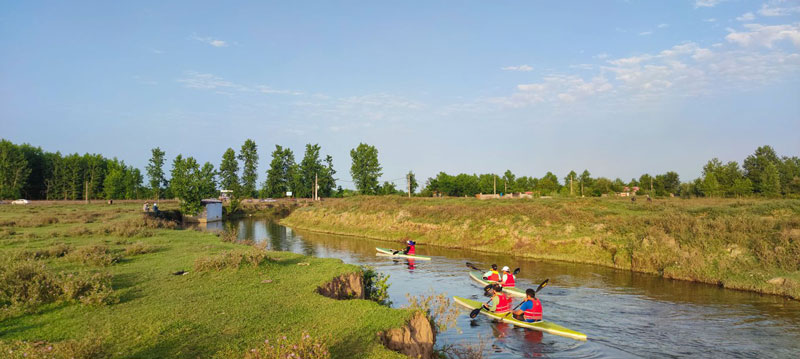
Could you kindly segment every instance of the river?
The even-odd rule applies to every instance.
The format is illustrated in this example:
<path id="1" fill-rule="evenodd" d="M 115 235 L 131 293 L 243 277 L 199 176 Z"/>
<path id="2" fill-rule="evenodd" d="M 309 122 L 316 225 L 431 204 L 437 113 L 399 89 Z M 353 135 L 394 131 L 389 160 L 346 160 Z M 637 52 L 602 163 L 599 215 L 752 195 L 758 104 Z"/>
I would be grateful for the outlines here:
<path id="1" fill-rule="evenodd" d="M 239 238 L 267 242 L 269 249 L 294 252 L 319 257 L 337 258 L 352 264 L 372 266 L 389 276 L 389 295 L 394 307 L 407 305 L 406 293 L 413 296 L 443 293 L 483 300 L 482 289 L 468 277 L 467 260 L 486 268 L 493 263 L 521 269 L 517 279 L 517 287 L 535 287 L 547 277 L 550 283 L 538 295 L 542 301 L 545 319 L 586 334 L 589 339 L 583 342 L 494 322 L 482 315 L 471 321 L 465 309 L 457 324 L 459 330 L 451 329 L 437 336 L 437 347 L 449 344 L 486 344 L 493 358 L 542 357 L 547 358 L 648 358 L 663 357 L 800 358 L 800 302 L 774 296 L 724 289 L 710 285 L 671 280 L 598 266 L 551 261 L 531 260 L 465 250 L 456 250 L 417 245 L 417 253 L 434 257 L 431 261 L 397 260 L 376 254 L 375 247 L 400 247 L 400 243 L 391 243 L 362 238 L 322 234 L 291 229 L 266 219 L 245 218 L 225 224 L 239 229 Z"/>

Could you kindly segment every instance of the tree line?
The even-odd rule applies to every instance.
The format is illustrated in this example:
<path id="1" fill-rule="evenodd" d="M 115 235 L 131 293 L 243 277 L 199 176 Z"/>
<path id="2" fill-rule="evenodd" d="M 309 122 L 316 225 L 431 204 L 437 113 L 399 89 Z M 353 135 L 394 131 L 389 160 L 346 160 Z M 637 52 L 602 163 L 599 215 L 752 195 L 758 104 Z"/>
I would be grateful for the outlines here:
<path id="1" fill-rule="evenodd" d="M 218 169 L 210 161 L 201 165 L 192 157 L 179 154 L 173 159 L 170 174 L 165 173 L 166 153 L 159 148 L 154 148 L 145 170 L 147 183 L 139 170 L 115 158 L 110 159 L 98 154 L 66 154 L 48 152 L 28 144 L 18 145 L 6 140 L 0 140 L 0 199 L 22 198 L 60 200 L 105 199 L 146 199 L 179 198 L 185 211 L 194 213 L 199 209 L 201 198 L 217 198 L 221 190 L 227 190 L 234 204 L 245 198 L 281 198 L 290 193 L 293 198 L 312 198 L 315 188 L 320 197 L 340 197 L 358 194 L 377 195 L 408 194 L 407 186 L 398 189 L 393 181 L 379 181 L 383 173 L 376 147 L 362 143 L 350 151 L 351 162 L 350 173 L 355 191 L 338 187 L 332 156 L 323 154 L 319 144 L 306 144 L 301 162 L 296 162 L 294 152 L 289 148 L 275 145 L 263 182 L 258 183 L 258 145 L 249 138 L 238 150 L 229 147 L 222 155 Z M 672 171 L 656 175 L 645 174 L 627 181 L 592 176 L 588 169 L 578 173 L 572 170 L 561 178 L 549 171 L 543 177 L 517 176 L 509 170 L 502 174 L 463 174 L 452 175 L 442 172 L 427 180 L 419 195 L 472 196 L 481 193 L 533 192 L 538 195 L 595 196 L 618 193 L 638 187 L 639 193 L 653 196 L 718 197 L 764 196 L 769 197 L 800 197 L 800 161 L 799 157 L 778 156 L 770 146 L 761 146 L 740 165 L 735 161 L 724 163 L 715 158 L 704 165 L 701 178 L 682 183 L 677 173 Z M 413 195 L 419 187 L 414 172 L 410 171 L 396 180 L 409 185 Z"/>

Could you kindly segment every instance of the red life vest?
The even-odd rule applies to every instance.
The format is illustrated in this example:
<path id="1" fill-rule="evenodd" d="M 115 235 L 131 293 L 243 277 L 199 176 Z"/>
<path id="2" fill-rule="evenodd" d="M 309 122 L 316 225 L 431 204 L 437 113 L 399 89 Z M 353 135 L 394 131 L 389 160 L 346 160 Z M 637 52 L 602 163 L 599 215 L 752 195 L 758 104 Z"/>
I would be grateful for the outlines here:
<path id="1" fill-rule="evenodd" d="M 500 280 L 500 277 L 498 272 L 493 270 L 490 276 L 486 278 L 488 281 L 492 281 L 497 282 Z"/>
<path id="2" fill-rule="evenodd" d="M 496 315 L 497 314 L 503 314 L 507 313 L 511 311 L 512 301 L 510 297 L 503 293 L 498 293 L 497 295 L 499 300 L 495 310 Z"/>
<path id="3" fill-rule="evenodd" d="M 416 254 L 415 253 L 415 245 L 409 245 L 407 254 L 412 255 Z"/>
<path id="4" fill-rule="evenodd" d="M 502 286 L 505 287 L 515 287 L 515 279 L 513 275 L 514 274 L 508 273 L 510 274 L 506 274 L 506 281 L 502 283 Z"/>
<path id="5" fill-rule="evenodd" d="M 537 299 L 532 299 L 531 301 L 533 305 L 531 309 L 526 310 L 523 312 L 523 316 L 526 321 L 533 320 L 542 320 L 542 309 L 541 302 Z"/>

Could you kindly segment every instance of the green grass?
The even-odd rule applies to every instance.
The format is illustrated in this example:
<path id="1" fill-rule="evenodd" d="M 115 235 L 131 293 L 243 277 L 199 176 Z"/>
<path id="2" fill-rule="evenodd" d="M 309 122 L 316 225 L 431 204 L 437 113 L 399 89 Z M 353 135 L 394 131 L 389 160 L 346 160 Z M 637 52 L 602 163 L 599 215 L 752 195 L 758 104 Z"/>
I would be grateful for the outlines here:
<path id="1" fill-rule="evenodd" d="M 109 356 L 126 358 L 219 357 L 243 357 L 247 350 L 258 347 L 267 339 L 273 342 L 282 337 L 299 338 L 303 329 L 326 344 L 334 357 L 402 358 L 400 354 L 385 349 L 378 341 L 376 332 L 403 325 L 411 311 L 391 309 L 366 300 L 335 300 L 316 294 L 314 289 L 338 275 L 360 271 L 358 267 L 343 264 L 340 260 L 314 258 L 285 252 L 268 252 L 268 259 L 255 266 L 245 260 L 241 267 L 197 272 L 194 268 L 196 261 L 224 254 L 229 251 L 257 250 L 240 244 L 222 242 L 216 235 L 196 231 L 159 228 L 157 224 L 140 225 L 140 204 L 109 206 L 96 205 L 1 206 L 0 214 L 0 265 L 8 266 L 34 252 L 57 246 L 72 248 L 70 254 L 39 257 L 49 273 L 110 273 L 114 293 L 120 301 L 105 305 L 88 305 L 73 301 L 59 301 L 23 311 L 13 311 L 7 304 L 0 313 L 0 348 L 25 346 L 21 341 L 73 344 L 77 341 L 96 341 Z M 75 260 L 72 253 L 91 246 L 107 246 L 107 252 L 119 258 L 112 263 Z M 187 269 L 190 274 L 177 276 L 170 273 Z M 298 266 L 299 262 L 309 262 L 309 266 Z"/>
<path id="2" fill-rule="evenodd" d="M 363 196 L 340 200 L 329 200 L 315 206 L 297 209 L 281 223 L 302 229 L 396 241 L 408 236 L 422 244 L 512 254 L 519 256 L 595 264 L 674 278 L 715 284 L 726 287 L 787 296 L 800 300 L 800 200 L 730 199 L 658 199 L 650 203 L 641 198 L 636 203 L 620 198 L 563 198 L 519 200 L 480 200 L 469 198 L 448 198 L 442 199 Z"/>

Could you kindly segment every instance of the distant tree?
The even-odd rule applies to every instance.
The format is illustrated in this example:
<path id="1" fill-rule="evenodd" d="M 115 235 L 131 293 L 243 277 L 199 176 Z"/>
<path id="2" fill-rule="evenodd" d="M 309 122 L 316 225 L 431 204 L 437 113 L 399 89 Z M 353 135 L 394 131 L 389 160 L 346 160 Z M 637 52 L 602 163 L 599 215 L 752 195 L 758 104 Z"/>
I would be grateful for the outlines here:
<path id="1" fill-rule="evenodd" d="M 379 186 L 378 178 L 382 175 L 382 168 L 379 163 L 378 158 L 378 150 L 373 146 L 362 143 L 360 143 L 357 148 L 351 150 L 350 153 L 352 159 L 352 163 L 350 172 L 355 184 L 357 190 L 362 194 L 376 194 Z"/>
<path id="2" fill-rule="evenodd" d="M 47 154 L 39 147 L 35 147 L 29 144 L 22 144 L 17 147 L 23 154 L 27 162 L 27 166 L 30 170 L 27 180 L 22 190 L 22 197 L 30 199 L 41 199 L 46 198 L 46 182 L 49 177 Z M 102 181 L 99 181 L 97 191 L 102 190 Z"/>
<path id="3" fill-rule="evenodd" d="M 407 173 L 407 181 L 409 182 L 410 192 L 411 195 L 414 195 L 418 187 L 418 183 L 416 179 L 416 177 L 412 170 Z"/>
<path id="4" fill-rule="evenodd" d="M 547 172 L 539 181 L 539 188 L 542 194 L 551 194 L 559 192 L 560 187 L 557 176 L 551 172 Z"/>
<path id="5" fill-rule="evenodd" d="M 219 169 L 220 185 L 221 189 L 233 191 L 237 198 L 241 193 L 240 189 L 241 187 L 238 174 L 239 170 L 239 166 L 235 152 L 232 148 L 228 148 L 224 153 L 222 159 Z"/>
<path id="6" fill-rule="evenodd" d="M 662 176 L 659 181 L 660 187 L 668 194 L 677 194 L 680 189 L 680 180 L 679 175 L 673 171 L 669 171 Z"/>
<path id="7" fill-rule="evenodd" d="M 780 183 L 780 175 L 777 168 L 775 164 L 771 162 L 767 162 L 765 167 L 761 173 L 761 177 L 759 181 L 761 188 L 761 194 L 768 197 L 774 197 L 779 196 L 781 192 Z"/>
<path id="8" fill-rule="evenodd" d="M 762 180 L 764 178 L 763 174 L 767 167 L 770 163 L 776 166 L 779 161 L 778 157 L 772 147 L 768 146 L 762 146 L 757 148 L 753 155 L 748 156 L 744 161 L 743 166 L 746 176 L 750 179 L 753 184 L 755 193 L 763 193 L 764 191 Z M 771 187 L 775 184 L 766 184 Z"/>
<path id="9" fill-rule="evenodd" d="M 161 198 L 162 186 L 166 186 L 165 174 L 163 168 L 165 156 L 165 152 L 158 147 L 151 150 L 151 157 L 146 167 L 146 171 L 149 178 L 149 184 L 155 200 Z"/>
<path id="10" fill-rule="evenodd" d="M 258 175 L 257 172 L 257 165 L 259 157 L 257 151 L 257 145 L 253 140 L 247 139 L 241 148 L 238 158 L 242 163 L 242 177 L 241 175 L 242 192 L 243 196 L 250 197 L 256 197 L 256 184 Z"/>
<path id="11" fill-rule="evenodd" d="M 395 184 L 391 182 L 385 181 L 381 187 L 380 185 L 379 194 L 384 195 L 392 195 L 397 194 L 397 190 Z"/>
<path id="12" fill-rule="evenodd" d="M 716 175 L 712 172 L 711 172 L 704 175 L 702 181 L 699 185 L 699 189 L 702 194 L 707 197 L 715 197 L 720 195 L 720 188 L 719 183 L 716 178 Z"/>
<path id="13" fill-rule="evenodd" d="M 516 181 L 516 177 L 510 170 L 506 170 L 503 175 L 502 179 L 504 186 L 503 188 L 504 192 L 512 193 L 516 191 L 515 186 Z"/>
<path id="14" fill-rule="evenodd" d="M 22 190 L 26 183 L 31 170 L 28 166 L 28 162 L 25 158 L 24 153 L 15 145 L 9 141 L 5 140 L 0 140 L 0 198 L 8 199 L 17 198 L 21 195 Z"/>
<path id="15" fill-rule="evenodd" d="M 184 158 L 179 154 L 173 162 L 171 185 L 173 192 L 180 201 L 180 208 L 181 212 L 187 215 L 196 215 L 202 208 L 202 200 L 204 196 L 203 190 L 207 190 L 209 187 L 201 188 L 205 185 L 203 182 L 200 168 L 195 159 L 191 157 Z M 213 166 L 208 165 L 205 170 L 211 169 L 213 172 Z"/>
<path id="16" fill-rule="evenodd" d="M 327 155 L 325 159 L 325 166 L 323 169 L 318 181 L 319 187 L 319 197 L 331 197 L 335 195 L 334 191 L 336 184 L 334 176 L 336 172 L 333 166 L 333 160 L 331 155 Z"/>
<path id="17" fill-rule="evenodd" d="M 203 166 L 198 173 L 197 180 L 198 190 L 202 199 L 212 198 L 216 198 L 218 196 L 217 187 L 217 181 L 216 179 L 217 173 L 212 163 L 206 162 Z"/>
<path id="18" fill-rule="evenodd" d="M 317 144 L 307 144 L 303 158 L 298 167 L 297 175 L 299 176 L 296 191 L 296 196 L 299 198 L 312 198 L 315 184 L 315 175 L 318 183 L 318 176 L 324 175 L 324 168 L 320 156 L 320 146 Z"/>
<path id="19" fill-rule="evenodd" d="M 585 196 L 584 195 L 585 188 L 593 186 L 592 185 L 592 180 L 591 175 L 588 170 L 584 170 L 580 176 L 579 177 L 580 190 L 581 196 Z"/>
<path id="20" fill-rule="evenodd" d="M 126 182 L 124 164 L 115 160 L 109 164 L 109 168 L 103 184 L 104 192 L 105 199 L 117 199 L 125 197 L 125 187 Z"/>
<path id="21" fill-rule="evenodd" d="M 644 192 L 651 196 L 655 196 L 655 193 L 651 193 L 654 186 L 654 179 L 651 175 L 647 174 L 643 174 L 639 179 L 638 181 L 640 189 L 640 192 Z"/>
<path id="22" fill-rule="evenodd" d="M 742 177 L 735 180 L 732 190 L 733 195 L 737 197 L 741 197 L 745 196 L 752 195 L 753 191 L 753 187 L 752 183 L 749 178 Z"/>
<path id="23" fill-rule="evenodd" d="M 284 148 L 276 144 L 276 148 L 272 153 L 272 159 L 269 170 L 267 172 L 267 179 L 264 186 L 265 192 L 268 196 L 277 198 L 284 197 L 286 192 L 291 191 L 295 181 L 295 166 L 293 152 L 288 148 Z"/>
<path id="24" fill-rule="evenodd" d="M 564 186 L 570 188 L 568 189 L 572 192 L 567 192 L 571 195 L 575 194 L 574 188 L 575 184 L 577 184 L 580 179 L 578 177 L 577 173 L 573 170 L 571 170 L 564 178 Z"/>

